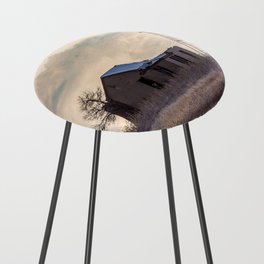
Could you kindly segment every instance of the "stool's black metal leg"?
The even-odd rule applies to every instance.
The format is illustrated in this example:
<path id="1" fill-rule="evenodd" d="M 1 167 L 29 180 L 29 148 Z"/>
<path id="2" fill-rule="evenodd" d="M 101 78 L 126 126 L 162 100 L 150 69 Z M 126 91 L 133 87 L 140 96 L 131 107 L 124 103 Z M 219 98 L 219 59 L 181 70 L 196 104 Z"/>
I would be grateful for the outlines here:
<path id="1" fill-rule="evenodd" d="M 92 239 L 93 235 L 94 218 L 95 210 L 96 195 L 97 183 L 98 170 L 99 160 L 100 145 L 101 137 L 101 131 L 99 130 L 95 130 L 94 149 L 93 158 L 92 173 L 90 191 L 89 212 L 88 216 L 87 233 L 86 241 L 85 256 L 85 264 L 90 264 L 91 260 Z"/>
<path id="2" fill-rule="evenodd" d="M 175 260 L 176 264 L 181 264 L 181 259 L 179 243 L 178 232 L 176 214 L 175 204 L 174 197 L 173 183 L 172 176 L 170 159 L 169 146 L 168 138 L 167 129 L 163 129 L 162 131 L 162 135 L 164 154 L 165 163 L 167 182 L 169 204 L 172 230 L 174 247 Z"/>
<path id="3" fill-rule="evenodd" d="M 188 122 L 187 123 L 183 125 L 186 143 L 188 154 L 191 171 L 196 200 L 199 216 L 201 228 L 203 239 L 204 245 L 207 261 L 208 264 L 213 264 L 213 260 L 210 245 L 208 233 L 205 216 L 202 199 L 197 170 L 195 160 L 192 143 L 190 131 Z"/>
<path id="4" fill-rule="evenodd" d="M 44 264 L 45 262 L 51 232 L 53 223 L 54 216 L 56 208 L 59 191 L 64 165 L 66 154 L 69 139 L 71 127 L 71 123 L 67 121 L 66 121 L 63 139 L 60 155 L 55 182 L 51 201 L 46 227 L 40 256 L 39 263 L 40 264 Z"/>

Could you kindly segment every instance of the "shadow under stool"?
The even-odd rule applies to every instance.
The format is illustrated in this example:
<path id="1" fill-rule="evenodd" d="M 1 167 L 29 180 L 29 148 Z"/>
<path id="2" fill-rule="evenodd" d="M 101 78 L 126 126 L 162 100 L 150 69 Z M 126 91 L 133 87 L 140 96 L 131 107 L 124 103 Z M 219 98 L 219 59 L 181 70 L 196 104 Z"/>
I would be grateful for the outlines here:
<path id="1" fill-rule="evenodd" d="M 35 83 L 35 90 L 40 100 L 50 111 L 66 120 L 65 128 L 54 187 L 40 256 L 39 264 L 44 264 L 46 257 L 60 186 L 67 149 L 72 123 L 95 129 L 94 146 L 86 243 L 84 263 L 91 264 L 91 258 L 94 218 L 101 137 L 102 131 L 131 132 L 139 132 L 160 130 L 162 137 L 170 213 L 172 234 L 176 264 L 181 264 L 181 260 L 170 157 L 169 144 L 167 129 L 179 125 L 183 126 L 200 223 L 207 263 L 213 264 L 213 260 L 210 245 L 202 199 L 189 126 L 190 121 L 204 114 L 216 105 L 224 92 L 224 74 L 217 62 L 207 53 L 188 43 L 175 38 L 154 33 L 142 32 L 114 32 L 82 39 L 69 44 L 53 52 L 40 66 L 36 74 Z"/>

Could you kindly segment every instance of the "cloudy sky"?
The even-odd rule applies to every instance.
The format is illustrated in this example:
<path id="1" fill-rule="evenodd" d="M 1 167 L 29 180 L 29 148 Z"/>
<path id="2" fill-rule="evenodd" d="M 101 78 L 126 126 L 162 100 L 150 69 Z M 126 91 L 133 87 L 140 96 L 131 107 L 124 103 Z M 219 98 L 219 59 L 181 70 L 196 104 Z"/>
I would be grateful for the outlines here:
<path id="1" fill-rule="evenodd" d="M 94 123 L 83 119 L 83 113 L 80 112 L 77 100 L 80 95 L 85 91 L 94 90 L 98 87 L 102 87 L 100 76 L 115 65 L 134 62 L 152 58 L 160 54 L 170 47 L 177 45 L 179 46 L 184 45 L 185 50 L 189 48 L 181 41 L 173 38 L 150 33 L 126 32 L 119 32 L 105 34 L 82 39 L 69 44 L 53 52 L 40 66 L 36 73 L 35 84 L 36 93 L 43 104 L 50 110 L 57 115 L 71 122 L 90 127 L 94 127 Z M 125 125 L 125 120 L 120 116 L 112 126 L 107 129 L 111 130 L 122 130 L 122 126 Z M 189 49 L 195 52 L 194 48 L 190 46 Z"/>

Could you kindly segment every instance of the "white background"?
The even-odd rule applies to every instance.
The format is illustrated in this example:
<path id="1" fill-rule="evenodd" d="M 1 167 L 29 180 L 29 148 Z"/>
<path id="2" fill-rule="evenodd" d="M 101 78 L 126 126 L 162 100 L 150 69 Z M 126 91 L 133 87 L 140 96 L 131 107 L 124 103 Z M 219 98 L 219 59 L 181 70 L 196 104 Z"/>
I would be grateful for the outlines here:
<path id="1" fill-rule="evenodd" d="M 2 1 L 0 8 L 0 29 L 1 35 L 0 64 L 1 78 L 0 118 L 0 264 L 34 264 L 38 261 L 55 175 L 65 121 L 46 110 L 39 102 L 34 92 L 33 82 L 36 69 L 43 59 L 55 49 L 69 42 L 83 37 L 106 32 L 123 31 L 147 31 L 170 35 L 190 42 L 210 53 L 223 68 L 226 79 L 226 90 L 219 104 L 204 116 L 190 123 L 211 243 L 215 263 L 234 264 L 264 264 L 264 168 L 263 82 L 264 10 L 263 1 L 227 0 L 152 1 L 148 0 L 83 1 L 79 0 L 39 1 Z M 107 132 L 102 133 L 101 150 L 92 260 L 93 264 L 149 264 L 174 263 L 164 165 L 160 131 L 130 134 Z M 72 130 L 55 220 L 46 263 L 63 264 L 83 263 L 94 134 L 94 130 L 74 125 Z M 178 126 L 169 130 L 173 174 L 183 263 L 188 264 L 206 263 L 202 242 L 182 128 Z"/>

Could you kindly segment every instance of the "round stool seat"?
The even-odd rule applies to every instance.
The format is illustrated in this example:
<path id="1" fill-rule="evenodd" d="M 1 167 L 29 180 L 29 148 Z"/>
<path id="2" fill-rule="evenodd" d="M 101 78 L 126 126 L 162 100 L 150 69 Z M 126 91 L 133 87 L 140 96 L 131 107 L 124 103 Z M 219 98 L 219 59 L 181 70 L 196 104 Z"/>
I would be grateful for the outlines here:
<path id="1" fill-rule="evenodd" d="M 50 111 L 68 121 L 99 130 L 131 132 L 137 132 L 164 129 L 186 123 L 204 114 L 217 104 L 224 91 L 224 75 L 219 65 L 210 55 L 188 43 L 178 39 L 153 33 L 141 32 L 116 32 L 85 38 L 67 45 L 54 52 L 41 64 L 36 74 L 35 83 L 35 90 L 40 100 Z"/>

